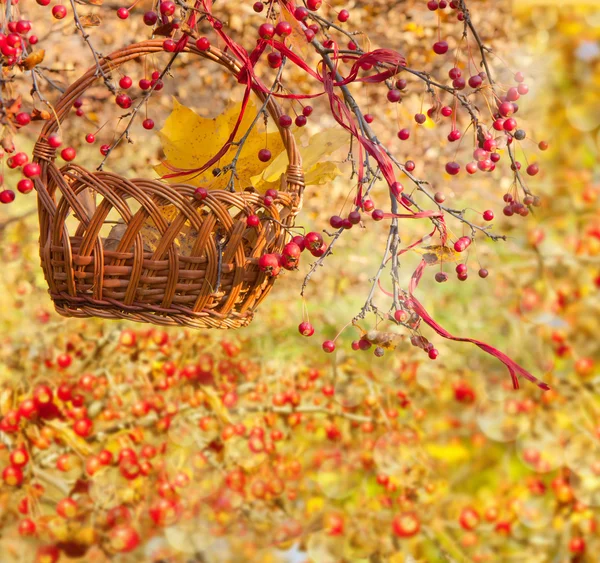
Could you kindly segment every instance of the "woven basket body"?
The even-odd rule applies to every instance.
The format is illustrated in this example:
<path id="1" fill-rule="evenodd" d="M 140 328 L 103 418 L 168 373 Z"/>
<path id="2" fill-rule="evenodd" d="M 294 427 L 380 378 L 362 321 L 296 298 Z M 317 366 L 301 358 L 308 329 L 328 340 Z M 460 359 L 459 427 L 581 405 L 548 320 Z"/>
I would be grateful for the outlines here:
<path id="1" fill-rule="evenodd" d="M 71 164 L 58 169 L 55 151 L 48 143 L 48 138 L 67 116 L 74 102 L 96 79 L 96 68 L 92 68 L 67 90 L 56 106 L 57 119 L 46 122 L 34 150 L 34 159 L 41 165 L 42 174 L 34 181 L 38 196 L 41 262 L 55 308 L 62 315 L 72 317 L 98 317 L 202 328 L 236 328 L 250 323 L 254 311 L 271 289 L 274 281 L 258 270 L 257 261 L 262 254 L 281 252 L 286 241 L 288 227 L 292 226 L 301 205 L 303 178 L 300 156 L 292 135 L 287 129 L 279 129 L 290 161 L 277 200 L 265 207 L 263 196 L 258 193 L 211 190 L 207 198 L 199 202 L 194 196 L 195 187 L 184 184 L 168 185 L 158 180 L 125 178 L 109 172 L 93 171 Z M 128 47 L 105 58 L 101 64 L 106 73 L 131 60 L 162 51 L 162 40 L 151 40 Z M 216 48 L 202 52 L 190 46 L 187 51 L 220 64 L 236 77 L 240 71 L 238 63 Z M 121 237 L 114 245 L 107 244 L 106 219 L 117 214 L 122 227 Z M 143 237 L 143 229 L 150 221 L 159 235 L 151 250 Z M 282 112 L 272 96 L 265 106 L 276 124 Z M 178 242 L 182 232 L 195 234 L 191 244 L 184 249 Z M 260 227 L 248 227 L 246 221 L 249 214 L 260 215 Z M 82 203 L 84 194 L 91 194 L 96 204 L 91 208 Z M 161 211 L 167 205 L 176 212 L 167 219 Z M 267 95 L 256 90 L 257 97 L 263 102 Z"/>

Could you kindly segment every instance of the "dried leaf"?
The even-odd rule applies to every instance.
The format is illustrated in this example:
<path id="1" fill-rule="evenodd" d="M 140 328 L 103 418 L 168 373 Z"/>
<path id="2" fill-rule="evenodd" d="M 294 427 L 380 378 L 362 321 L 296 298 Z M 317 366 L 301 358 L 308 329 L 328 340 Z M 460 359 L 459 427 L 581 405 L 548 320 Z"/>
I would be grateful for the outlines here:
<path id="1" fill-rule="evenodd" d="M 433 265 L 445 262 L 458 262 L 460 259 L 460 254 L 453 249 L 447 246 L 431 245 L 432 246 L 416 247 L 412 249 L 415 252 L 422 255 L 425 262 L 429 265 Z"/>
<path id="2" fill-rule="evenodd" d="M 102 21 L 101 17 L 96 14 L 90 14 L 84 15 L 79 18 L 81 23 L 83 27 L 95 27 L 100 25 Z"/>
<path id="3" fill-rule="evenodd" d="M 31 113 L 31 120 L 33 121 L 48 120 L 52 117 L 51 113 L 45 110 L 40 110 L 34 107 Z"/>
<path id="4" fill-rule="evenodd" d="M 43 61 L 45 56 L 45 52 L 42 48 L 42 50 L 35 51 L 28 55 L 20 64 L 21 69 L 26 70 L 31 70 Z"/>
<path id="5" fill-rule="evenodd" d="M 20 111 L 22 103 L 22 98 L 19 96 L 13 100 L 6 101 L 4 112 L 5 111 L 6 115 L 10 117 L 10 116 L 14 115 Z"/>

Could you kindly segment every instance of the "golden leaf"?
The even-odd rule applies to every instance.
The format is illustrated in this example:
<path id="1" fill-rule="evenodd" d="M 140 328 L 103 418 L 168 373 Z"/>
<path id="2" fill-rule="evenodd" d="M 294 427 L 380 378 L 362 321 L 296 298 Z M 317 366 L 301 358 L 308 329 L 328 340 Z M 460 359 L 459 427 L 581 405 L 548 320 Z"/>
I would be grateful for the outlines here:
<path id="1" fill-rule="evenodd" d="M 83 27 L 95 27 L 100 25 L 102 21 L 101 17 L 96 14 L 91 14 L 85 15 L 79 17 L 81 23 Z"/>
<path id="2" fill-rule="evenodd" d="M 172 168 L 189 170 L 199 168 L 212 158 L 226 142 L 234 128 L 241 110 L 241 103 L 235 104 L 226 109 L 224 113 L 214 118 L 206 118 L 200 116 L 174 99 L 173 110 L 159 133 L 166 158 L 165 163 L 155 167 L 155 171 L 162 176 L 172 173 Z M 237 190 L 242 190 L 252 185 L 251 178 L 261 173 L 266 165 L 258 159 L 258 152 L 266 146 L 274 156 L 280 154 L 284 148 L 279 132 L 265 133 L 261 118 L 250 132 L 242 147 L 237 161 L 234 185 Z M 239 148 L 234 144 L 215 166 L 200 174 L 192 174 L 166 179 L 169 183 L 187 183 L 212 189 L 226 189 L 232 173 L 226 170 L 217 175 L 213 173 L 214 168 L 222 170 L 233 161 Z M 248 130 L 258 110 L 254 102 L 250 99 L 238 131 L 236 141 L 240 140 Z"/>
<path id="3" fill-rule="evenodd" d="M 447 246 L 433 245 L 432 246 L 420 247 L 416 247 L 412 249 L 415 252 L 422 255 L 425 262 L 429 265 L 433 265 L 445 262 L 458 262 L 460 259 L 460 254 L 453 249 Z"/>
<path id="4" fill-rule="evenodd" d="M 20 67 L 24 70 L 31 70 L 43 61 L 45 56 L 45 52 L 42 48 L 42 50 L 35 51 L 28 55 L 25 60 L 20 63 Z"/>
<path id="5" fill-rule="evenodd" d="M 305 185 L 320 185 L 330 182 L 341 173 L 336 164 L 325 159 L 350 141 L 347 132 L 341 128 L 336 127 L 332 129 L 327 129 L 311 136 L 308 145 L 300 148 L 302 159 L 302 164 L 305 174 Z M 252 185 L 261 191 L 278 184 L 281 176 L 285 171 L 289 161 L 287 153 L 283 152 L 275 158 L 261 174 L 252 178 Z"/>
<path id="6" fill-rule="evenodd" d="M 230 424 L 232 423 L 232 419 L 230 413 L 224 405 L 221 399 L 213 387 L 207 386 L 203 386 L 202 389 L 206 394 L 207 400 L 211 407 L 214 413 L 223 423 Z"/>
<path id="7" fill-rule="evenodd" d="M 51 113 L 45 110 L 40 110 L 34 107 L 31 113 L 31 117 L 32 121 L 35 121 L 48 120 L 52 117 Z"/>

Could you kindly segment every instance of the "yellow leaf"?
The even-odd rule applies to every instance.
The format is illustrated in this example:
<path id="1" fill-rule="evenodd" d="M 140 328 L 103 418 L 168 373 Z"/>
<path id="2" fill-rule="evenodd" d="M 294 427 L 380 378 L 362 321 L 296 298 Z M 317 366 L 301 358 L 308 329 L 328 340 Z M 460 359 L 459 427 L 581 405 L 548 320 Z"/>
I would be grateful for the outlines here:
<path id="1" fill-rule="evenodd" d="M 29 55 L 27 57 L 20 65 L 23 70 L 31 70 L 43 61 L 45 56 L 45 50 L 39 50 L 33 52 Z"/>
<path id="2" fill-rule="evenodd" d="M 166 159 L 165 163 L 155 167 L 155 171 L 162 176 L 173 173 L 172 168 L 189 170 L 199 168 L 214 157 L 226 142 L 234 128 L 241 110 L 241 103 L 233 104 L 222 114 L 214 118 L 206 118 L 200 116 L 174 99 L 173 110 L 159 134 Z M 236 166 L 235 190 L 240 191 L 252 185 L 250 179 L 264 170 L 265 164 L 258 159 L 258 152 L 264 148 L 268 148 L 274 156 L 285 150 L 279 132 L 266 133 L 262 118 L 257 123 L 251 130 L 240 151 Z M 170 183 L 187 183 L 212 189 L 226 189 L 232 173 L 224 170 L 234 159 L 240 147 L 233 145 L 217 164 L 200 174 L 191 174 L 165 179 Z M 237 142 L 246 134 L 259 109 L 251 99 L 248 104 L 236 136 Z M 222 171 L 215 175 L 215 168 Z"/>
<path id="3" fill-rule="evenodd" d="M 330 161 L 324 159 L 349 142 L 349 134 L 341 128 L 337 128 L 327 129 L 311 136 L 308 145 L 300 148 L 301 153 L 306 185 L 321 185 L 334 179 L 340 172 L 336 165 Z M 252 185 L 260 190 L 278 183 L 281 175 L 285 173 L 289 161 L 287 155 L 285 151 L 277 156 L 261 174 L 252 178 Z"/>
<path id="4" fill-rule="evenodd" d="M 204 386 L 203 389 L 207 397 L 208 402 L 212 408 L 215 415 L 223 422 L 227 424 L 231 424 L 232 420 L 229 412 L 223 403 L 221 399 L 213 388 L 209 386 Z"/>
<path id="5" fill-rule="evenodd" d="M 334 180 L 337 176 L 341 175 L 341 171 L 335 162 L 323 162 L 314 167 L 308 172 L 304 176 L 305 185 L 324 185 Z"/>
<path id="6" fill-rule="evenodd" d="M 319 512 L 323 509 L 324 505 L 324 499 L 321 497 L 312 497 L 308 499 L 306 506 L 306 511 L 307 515 L 311 515 Z"/>
<path id="7" fill-rule="evenodd" d="M 456 262 L 460 260 L 460 253 L 449 247 L 445 246 L 433 245 L 434 246 L 416 247 L 411 249 L 417 253 L 421 254 L 428 265 L 432 265 L 444 262 Z"/>
<path id="8" fill-rule="evenodd" d="M 469 459 L 470 455 L 469 451 L 466 447 L 459 443 L 449 444 L 446 445 L 442 444 L 430 443 L 424 446 L 426 451 L 433 458 L 452 464 L 463 462 Z"/>

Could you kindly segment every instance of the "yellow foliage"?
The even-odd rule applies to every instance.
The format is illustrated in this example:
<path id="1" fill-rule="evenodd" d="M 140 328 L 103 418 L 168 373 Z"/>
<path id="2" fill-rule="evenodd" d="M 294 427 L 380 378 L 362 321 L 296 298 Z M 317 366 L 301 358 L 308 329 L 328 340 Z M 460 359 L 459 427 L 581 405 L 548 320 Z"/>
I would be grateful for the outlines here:
<path id="1" fill-rule="evenodd" d="M 460 254 L 453 249 L 447 246 L 433 245 L 432 246 L 420 247 L 416 247 L 412 249 L 415 253 L 421 254 L 428 265 L 433 265 L 445 262 L 455 262 L 459 261 L 461 257 Z"/>
<path id="2" fill-rule="evenodd" d="M 349 133 L 338 127 L 331 129 L 326 129 L 310 137 L 308 145 L 300 148 L 302 159 L 302 164 L 305 174 L 305 185 L 323 185 L 335 179 L 341 172 L 335 163 L 325 159 L 349 142 Z M 286 153 L 282 151 L 261 174 L 251 178 L 252 184 L 256 189 L 265 189 L 278 186 L 281 175 L 284 174 L 289 161 Z"/>
<path id="3" fill-rule="evenodd" d="M 234 128 L 241 110 L 241 103 L 233 104 L 220 115 L 214 118 L 201 117 L 189 108 L 181 104 L 174 98 L 173 110 L 159 133 L 167 164 L 160 164 L 154 168 L 161 177 L 173 173 L 173 168 L 188 170 L 199 168 L 213 157 L 226 142 Z M 258 152 L 266 146 L 275 156 L 283 151 L 283 143 L 278 132 L 266 133 L 260 121 L 252 128 L 241 149 L 236 165 L 236 177 L 234 187 L 239 191 L 251 185 L 250 178 L 259 174 L 266 165 L 258 159 Z M 238 150 L 238 146 L 234 144 L 218 163 L 201 174 L 192 174 L 166 179 L 169 183 L 186 183 L 211 189 L 226 189 L 232 173 L 224 172 L 217 176 L 212 173 L 214 168 L 223 169 L 233 161 Z M 250 127 L 258 110 L 254 102 L 250 98 L 235 140 L 239 141 Z"/>
<path id="4" fill-rule="evenodd" d="M 241 109 L 241 103 L 231 105 L 219 116 L 212 118 L 201 117 L 192 110 L 174 99 L 173 110 L 159 133 L 166 160 L 154 169 L 162 177 L 167 176 L 175 171 L 197 169 L 210 160 L 226 142 L 235 126 Z M 265 132 L 261 119 L 250 132 L 241 149 L 236 165 L 235 190 L 242 190 L 251 186 L 262 192 L 271 187 L 278 188 L 281 176 L 285 171 L 289 161 L 279 132 Z M 337 127 L 312 135 L 308 144 L 300 148 L 306 185 L 323 185 L 333 180 L 341 173 L 337 165 L 326 158 L 350 141 L 348 133 Z M 211 189 L 226 189 L 232 174 L 224 169 L 231 164 L 239 148 L 234 144 L 219 162 L 201 174 L 190 174 L 164 179 L 170 183 L 186 183 Z M 250 99 L 235 140 L 240 140 L 249 128 L 258 110 L 255 103 Z M 269 149 L 274 157 L 268 165 L 258 160 L 258 152 L 265 147 Z M 215 167 L 223 170 L 217 177 L 213 173 Z"/>
<path id="5" fill-rule="evenodd" d="M 464 462 L 470 458 L 470 452 L 466 447 L 459 443 L 445 444 L 430 443 L 424 446 L 426 451 L 431 457 L 450 464 L 454 464 Z"/>

